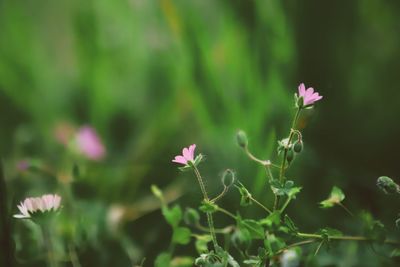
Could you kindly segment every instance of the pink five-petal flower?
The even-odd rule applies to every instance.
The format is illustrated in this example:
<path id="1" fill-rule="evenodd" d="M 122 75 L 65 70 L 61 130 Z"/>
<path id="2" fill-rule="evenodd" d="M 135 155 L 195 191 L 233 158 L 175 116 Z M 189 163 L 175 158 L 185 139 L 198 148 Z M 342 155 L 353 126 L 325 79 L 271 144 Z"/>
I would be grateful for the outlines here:
<path id="1" fill-rule="evenodd" d="M 94 160 L 99 160 L 103 159 L 106 153 L 105 148 L 96 132 L 92 127 L 88 126 L 82 126 L 78 131 L 76 138 L 78 148 L 81 153 L 89 159 Z"/>
<path id="2" fill-rule="evenodd" d="M 311 105 L 323 98 L 324 97 L 320 96 L 318 92 L 314 92 L 314 89 L 310 87 L 311 88 L 305 89 L 304 83 L 301 83 L 298 88 L 299 96 L 303 98 L 303 105 L 306 106 Z"/>
<path id="3" fill-rule="evenodd" d="M 194 143 L 187 148 L 183 148 L 182 153 L 182 155 L 180 155 L 176 156 L 172 162 L 173 162 L 185 165 L 189 162 L 187 161 L 193 161 L 194 159 L 194 153 L 196 146 Z"/>

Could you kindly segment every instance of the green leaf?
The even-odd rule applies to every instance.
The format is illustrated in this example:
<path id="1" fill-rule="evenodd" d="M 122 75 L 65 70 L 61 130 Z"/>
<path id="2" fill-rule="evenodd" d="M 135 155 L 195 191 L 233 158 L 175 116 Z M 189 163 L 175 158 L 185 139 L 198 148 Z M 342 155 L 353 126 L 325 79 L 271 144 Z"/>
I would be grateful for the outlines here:
<path id="1" fill-rule="evenodd" d="M 162 213 L 166 220 L 173 228 L 177 227 L 180 222 L 182 219 L 182 211 L 179 205 L 175 205 L 174 207 L 170 208 L 166 207 L 166 206 L 162 208 Z"/>
<path id="2" fill-rule="evenodd" d="M 299 193 L 300 192 L 302 188 L 300 187 L 295 187 L 293 181 L 289 180 L 286 181 L 285 184 L 281 184 L 280 181 L 275 179 L 276 180 L 271 180 L 270 183 L 271 188 L 274 194 L 279 196 L 283 196 L 285 195 L 291 198 L 295 199 L 295 195 Z"/>
<path id="3" fill-rule="evenodd" d="M 264 229 L 260 223 L 254 220 L 248 219 L 244 219 L 246 220 L 241 220 L 237 223 L 239 223 L 239 227 L 248 230 L 250 234 L 253 239 L 263 239 L 265 238 Z"/>
<path id="4" fill-rule="evenodd" d="M 234 233 L 232 234 L 231 239 L 232 242 L 235 247 L 240 251 L 245 251 L 250 247 L 252 239 L 252 237 L 249 231 L 244 227 L 237 227 Z"/>
<path id="5" fill-rule="evenodd" d="M 240 206 L 248 206 L 252 204 L 251 197 L 251 195 L 249 191 L 245 187 L 242 183 L 238 182 L 237 183 L 238 185 L 235 184 L 235 187 L 238 189 L 241 196 Z"/>
<path id="6" fill-rule="evenodd" d="M 186 245 L 187 244 L 190 242 L 191 234 L 191 232 L 189 228 L 183 227 L 176 227 L 173 231 L 172 242 L 176 244 Z"/>
<path id="7" fill-rule="evenodd" d="M 334 186 L 331 191 L 329 198 L 320 202 L 320 207 L 323 208 L 329 208 L 334 206 L 342 202 L 345 198 L 345 196 L 342 190 L 339 188 L 335 186 Z"/>
<path id="8" fill-rule="evenodd" d="M 383 224 L 379 221 L 374 221 L 370 230 L 368 234 L 368 237 L 380 243 L 382 243 L 385 241 L 386 237 L 386 230 Z"/>
<path id="9" fill-rule="evenodd" d="M 272 230 L 276 229 L 281 225 L 280 216 L 281 218 L 281 214 L 279 211 L 275 211 L 269 215 L 265 218 L 261 220 L 260 221 L 261 225 L 264 225 L 268 228 L 266 229 Z"/>
<path id="10" fill-rule="evenodd" d="M 266 248 L 270 256 L 275 255 L 282 249 L 286 247 L 286 246 L 285 242 L 281 239 L 277 237 L 273 234 L 267 234 L 267 238 L 264 241 L 265 248 Z"/>
<path id="11" fill-rule="evenodd" d="M 154 266 L 157 267 L 170 267 L 171 255 L 168 253 L 164 252 L 164 253 L 159 254 L 156 259 L 154 263 Z"/>
<path id="12" fill-rule="evenodd" d="M 288 215 L 285 215 L 284 219 L 284 223 L 288 228 L 290 232 L 290 233 L 295 234 L 297 234 L 298 230 L 298 229 Z"/>
<path id="13" fill-rule="evenodd" d="M 194 225 L 194 226 L 199 224 L 200 218 L 200 216 L 196 209 L 191 208 L 187 208 L 185 211 L 184 216 L 184 220 L 186 224 L 190 225 Z"/>
<path id="14" fill-rule="evenodd" d="M 208 246 L 207 244 L 212 241 L 212 237 L 209 235 L 196 235 L 196 239 L 195 244 L 196 249 L 199 254 L 203 253 L 208 252 Z"/>

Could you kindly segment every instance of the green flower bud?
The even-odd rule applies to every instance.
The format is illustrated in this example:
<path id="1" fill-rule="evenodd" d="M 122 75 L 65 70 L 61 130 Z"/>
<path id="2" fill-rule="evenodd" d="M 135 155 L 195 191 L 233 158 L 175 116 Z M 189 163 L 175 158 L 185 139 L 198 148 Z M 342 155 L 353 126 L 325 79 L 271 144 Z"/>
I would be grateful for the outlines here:
<path id="1" fill-rule="evenodd" d="M 298 142 L 297 140 L 293 146 L 293 148 L 294 152 L 299 153 L 302 151 L 303 147 L 303 143 L 300 139 Z"/>
<path id="2" fill-rule="evenodd" d="M 200 220 L 200 216 L 198 212 L 195 209 L 191 208 L 187 208 L 185 211 L 184 216 L 184 220 L 186 224 L 191 225 L 198 225 L 198 224 Z"/>
<path id="3" fill-rule="evenodd" d="M 294 154 L 293 149 L 292 147 L 288 149 L 287 153 L 286 158 L 289 164 L 291 163 L 294 158 Z"/>
<path id="4" fill-rule="evenodd" d="M 386 176 L 382 176 L 378 178 L 377 182 L 377 186 L 386 194 L 400 193 L 400 186 L 397 184 L 390 178 Z"/>
<path id="5" fill-rule="evenodd" d="M 239 130 L 236 135 L 238 145 L 243 148 L 246 148 L 248 145 L 248 140 L 247 136 L 245 132 L 241 130 Z"/>

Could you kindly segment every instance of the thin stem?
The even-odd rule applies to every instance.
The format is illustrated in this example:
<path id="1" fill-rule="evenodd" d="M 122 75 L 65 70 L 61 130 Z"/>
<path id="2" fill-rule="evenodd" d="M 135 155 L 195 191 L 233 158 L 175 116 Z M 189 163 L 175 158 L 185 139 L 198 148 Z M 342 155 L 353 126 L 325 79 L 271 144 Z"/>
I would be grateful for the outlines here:
<path id="1" fill-rule="evenodd" d="M 220 229 L 215 229 L 215 233 L 218 234 L 226 234 L 232 231 L 235 227 L 234 225 L 229 225 L 224 228 Z M 197 225 L 194 225 L 196 228 L 200 230 L 205 232 L 209 232 L 209 228 L 208 228 L 204 226 L 199 223 L 195 224 Z"/>
<path id="2" fill-rule="evenodd" d="M 314 254 L 314 256 L 316 256 L 321 248 L 324 242 L 324 240 L 322 240 L 319 244 Z"/>
<path id="3" fill-rule="evenodd" d="M 68 245 L 69 255 L 71 263 L 73 267 L 81 267 L 77 253 L 75 247 L 75 245 L 71 243 L 71 244 Z"/>
<path id="4" fill-rule="evenodd" d="M 335 240 L 339 240 L 358 241 L 376 241 L 373 239 L 362 236 L 328 236 L 328 239 Z M 322 239 L 326 238 L 324 236 L 317 234 L 301 233 L 297 233 L 297 236 L 303 238 L 307 238 Z M 384 241 L 384 243 L 394 245 L 400 245 L 400 242 L 395 240 L 390 240 L 388 239 Z"/>
<path id="5" fill-rule="evenodd" d="M 336 203 L 345 210 L 350 216 L 354 217 L 354 214 L 344 205 L 340 202 Z"/>
<path id="6" fill-rule="evenodd" d="M 270 215 L 272 212 L 272 211 L 262 204 L 255 199 L 250 195 L 249 198 L 253 201 L 263 209 L 269 213 Z"/>
<path id="7" fill-rule="evenodd" d="M 213 242 L 214 248 L 215 250 L 218 246 L 218 244 L 215 232 L 214 224 L 212 214 L 211 212 L 206 212 L 208 225 L 210 229 L 210 234 Z M 191 164 L 192 167 L 199 183 L 201 190 L 203 194 L 204 201 L 208 202 L 209 200 L 202 177 L 199 171 L 195 165 L 193 164 Z"/>
<path id="8" fill-rule="evenodd" d="M 211 235 L 214 247 L 215 250 L 218 246 L 215 230 L 214 225 L 212 214 L 211 212 L 207 212 L 206 215 L 207 215 L 207 219 L 210 230 L 210 235 Z"/>
<path id="9" fill-rule="evenodd" d="M 291 197 L 288 197 L 284 204 L 283 205 L 280 210 L 280 213 L 284 213 L 283 212 L 286 208 L 292 199 Z"/>
<path id="10" fill-rule="evenodd" d="M 301 111 L 301 108 L 298 108 L 293 119 L 290 131 L 287 144 L 284 149 L 283 158 L 281 165 L 279 177 L 280 181 L 283 182 L 284 180 L 284 175 L 286 160 L 288 149 L 291 141 L 293 137 L 295 130 L 294 132 L 297 122 L 297 121 Z"/>
<path id="11" fill-rule="evenodd" d="M 49 227 L 47 224 L 46 226 L 41 224 L 41 228 L 47 257 L 47 261 L 48 267 L 58 267 L 58 263 L 57 263 L 55 255 L 53 249 L 53 244 L 51 238 Z"/>
<path id="12" fill-rule="evenodd" d="M 193 164 L 192 163 L 192 167 L 194 171 L 196 177 L 200 186 L 203 196 L 204 200 L 208 201 L 209 200 L 208 195 L 206 190 L 205 185 L 203 181 L 202 177 L 199 171 L 195 165 Z"/>
<path id="13" fill-rule="evenodd" d="M 235 220 L 238 218 L 235 216 L 235 215 L 228 211 L 220 207 L 219 206 L 217 210 L 225 214 Z"/>

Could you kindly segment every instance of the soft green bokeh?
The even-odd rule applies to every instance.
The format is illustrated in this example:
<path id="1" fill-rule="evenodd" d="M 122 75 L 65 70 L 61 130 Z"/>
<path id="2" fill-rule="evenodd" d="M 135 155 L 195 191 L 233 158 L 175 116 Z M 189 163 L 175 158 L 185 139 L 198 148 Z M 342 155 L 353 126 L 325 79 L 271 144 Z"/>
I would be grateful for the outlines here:
<path id="1" fill-rule="evenodd" d="M 237 178 L 261 201 L 271 204 L 272 196 L 266 184 L 264 170 L 247 159 L 235 142 L 235 134 L 238 129 L 246 130 L 251 151 L 261 158 L 277 160 L 276 141 L 287 135 L 293 110 L 293 96 L 300 81 L 318 90 L 324 97 L 313 111 L 303 115 L 300 121 L 304 136 L 304 152 L 287 175 L 304 189 L 288 208 L 296 222 L 311 233 L 323 224 L 352 233 L 359 228 L 356 220 L 348 217 L 341 209 L 320 210 L 317 203 L 324 199 L 335 184 L 347 194 L 345 202 L 352 211 L 369 210 L 394 232 L 394 219 L 399 211 L 393 203 L 399 199 L 382 195 L 375 186 L 377 177 L 387 175 L 399 181 L 398 159 L 400 126 L 398 122 L 400 89 L 398 84 L 400 38 L 398 31 L 400 4 L 395 1 L 262 1 L 162 0 L 158 1 L 134 0 L 36 1 L 9 0 L 0 2 L 0 147 L 5 168 L 7 191 L 7 218 L 16 212 L 16 203 L 27 196 L 56 191 L 64 196 L 64 215 L 60 214 L 58 252 L 65 256 L 68 244 L 76 244 L 82 266 L 127 266 L 147 258 L 144 266 L 152 266 L 154 258 L 167 249 L 171 231 L 161 217 L 158 202 L 151 198 L 150 184 L 156 184 L 171 191 L 169 202 L 178 198 L 182 207 L 197 207 L 201 197 L 192 174 L 179 172 L 171 160 L 187 145 L 196 143 L 198 151 L 206 155 L 206 161 L 199 166 L 208 182 L 210 194 L 215 195 L 221 190 L 220 175 L 225 168 L 235 169 Z M 97 129 L 107 148 L 107 158 L 101 163 L 85 162 L 72 157 L 54 139 L 54 128 L 60 121 L 78 125 L 89 124 Z M 376 266 L 386 261 L 373 255 L 367 247 L 343 243 L 330 254 L 321 254 L 319 263 L 333 266 Z M 32 261 L 24 266 L 43 266 L 42 258 L 36 259 L 38 237 L 23 223 L 12 219 L 11 224 L 18 258 Z M 233 212 L 239 207 L 240 195 L 233 189 L 221 204 Z M 43 169 L 29 172 L 19 172 L 15 165 L 22 159 L 32 160 Z M 117 214 L 122 209 L 128 214 L 122 225 L 114 229 L 109 223 L 110 214 Z M 254 207 L 240 211 L 245 216 L 264 217 L 263 211 Z M 178 248 L 177 254 L 196 256 L 194 244 Z M 65 187 L 60 178 L 71 174 L 74 167 L 77 174 L 73 183 Z M 218 216 L 216 225 L 230 224 L 229 218 Z"/>

